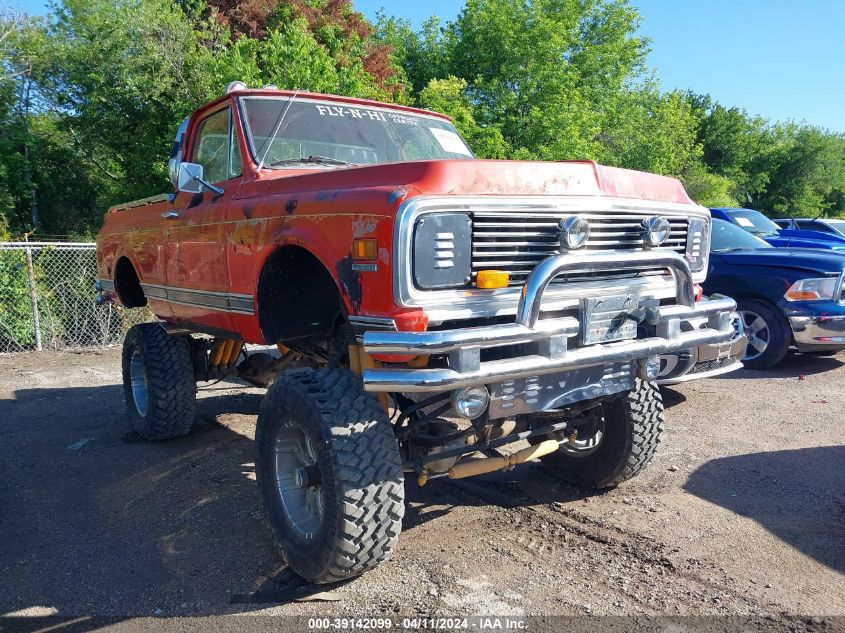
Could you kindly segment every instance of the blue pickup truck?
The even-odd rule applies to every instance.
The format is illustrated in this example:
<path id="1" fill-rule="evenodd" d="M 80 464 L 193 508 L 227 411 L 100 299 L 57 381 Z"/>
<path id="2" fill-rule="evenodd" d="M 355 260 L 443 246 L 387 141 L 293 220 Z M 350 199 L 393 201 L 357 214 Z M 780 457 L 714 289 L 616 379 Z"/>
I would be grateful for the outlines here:
<path id="1" fill-rule="evenodd" d="M 712 218 L 729 222 L 764 240 L 773 246 L 795 248 L 816 248 L 841 251 L 845 252 L 845 235 L 840 235 L 836 233 L 824 233 L 820 231 L 801 228 L 782 228 L 759 211 L 751 209 L 731 208 L 711 208 Z"/>
<path id="2" fill-rule="evenodd" d="M 780 362 L 790 348 L 803 352 L 835 353 L 845 348 L 845 253 L 803 248 L 775 248 L 761 239 L 725 221 L 714 219 L 712 224 L 711 253 L 707 277 L 703 285 L 704 292 L 711 296 L 721 294 L 736 298 L 739 313 L 742 318 L 747 339 L 747 346 L 743 364 L 752 369 L 768 368 Z"/>

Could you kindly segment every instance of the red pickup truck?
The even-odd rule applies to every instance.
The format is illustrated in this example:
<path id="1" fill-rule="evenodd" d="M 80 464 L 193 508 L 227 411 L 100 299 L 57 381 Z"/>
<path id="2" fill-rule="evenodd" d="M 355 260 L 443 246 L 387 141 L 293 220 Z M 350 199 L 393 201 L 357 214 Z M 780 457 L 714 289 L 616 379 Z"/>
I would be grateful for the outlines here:
<path id="1" fill-rule="evenodd" d="M 733 339 L 732 299 L 695 302 L 695 288 L 707 271 L 710 213 L 690 200 L 678 180 L 580 161 L 551 163 L 476 160 L 447 117 L 419 109 L 331 95 L 248 88 L 236 82 L 223 97 L 198 109 L 178 130 L 169 165 L 175 192 L 111 208 L 97 240 L 100 297 L 130 307 L 149 305 L 160 321 L 131 328 L 123 347 L 123 379 L 131 424 L 146 439 L 165 439 L 190 432 L 197 383 L 231 373 L 249 344 L 278 345 L 280 372 L 263 399 L 256 428 L 256 476 L 267 520 L 280 552 L 295 571 L 313 582 L 332 582 L 366 571 L 389 556 L 397 543 L 404 509 L 404 478 L 411 474 L 420 485 L 439 477 L 459 478 L 504 469 L 538 457 L 563 477 L 588 486 L 614 486 L 638 473 L 652 459 L 663 429 L 663 407 L 655 383 L 661 355 Z"/>

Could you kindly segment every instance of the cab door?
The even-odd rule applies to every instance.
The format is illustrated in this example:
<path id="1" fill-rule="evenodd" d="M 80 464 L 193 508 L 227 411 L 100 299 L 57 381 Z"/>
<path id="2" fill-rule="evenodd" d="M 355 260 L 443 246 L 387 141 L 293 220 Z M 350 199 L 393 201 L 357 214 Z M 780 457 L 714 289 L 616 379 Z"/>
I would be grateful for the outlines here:
<path id="1" fill-rule="evenodd" d="M 163 214 L 163 229 L 166 248 L 167 293 L 176 319 L 205 326 L 209 330 L 233 331 L 232 315 L 233 307 L 229 289 L 225 226 L 226 211 L 239 191 L 241 183 L 241 158 L 237 142 L 233 142 L 232 107 L 228 105 L 207 115 L 197 123 L 184 160 L 203 165 L 203 179 L 223 189 L 222 196 L 206 190 L 200 194 L 178 192 L 170 209 Z"/>

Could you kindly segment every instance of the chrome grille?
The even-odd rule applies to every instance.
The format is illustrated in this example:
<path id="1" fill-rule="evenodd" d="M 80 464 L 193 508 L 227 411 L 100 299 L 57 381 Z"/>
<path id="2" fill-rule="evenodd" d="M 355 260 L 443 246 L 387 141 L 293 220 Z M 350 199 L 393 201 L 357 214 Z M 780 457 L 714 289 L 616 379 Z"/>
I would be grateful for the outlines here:
<path id="1" fill-rule="evenodd" d="M 504 270 L 510 274 L 510 285 L 521 285 L 534 266 L 547 257 L 560 252 L 557 229 L 560 220 L 565 214 L 559 212 L 521 211 L 508 212 L 496 211 L 473 211 L 472 216 L 473 227 L 472 240 L 472 273 L 474 278 L 479 270 L 489 269 Z M 585 247 L 577 252 L 615 250 L 640 250 L 644 247 L 639 231 L 641 222 L 648 217 L 663 215 L 669 219 L 672 230 L 669 238 L 661 248 L 668 248 L 684 254 L 687 246 L 688 218 L 655 213 L 594 212 L 577 214 L 590 222 L 591 234 Z M 586 278 L 592 279 L 649 274 L 662 274 L 661 270 L 636 273 L 621 273 L 617 275 L 571 275 L 557 282 Z"/>

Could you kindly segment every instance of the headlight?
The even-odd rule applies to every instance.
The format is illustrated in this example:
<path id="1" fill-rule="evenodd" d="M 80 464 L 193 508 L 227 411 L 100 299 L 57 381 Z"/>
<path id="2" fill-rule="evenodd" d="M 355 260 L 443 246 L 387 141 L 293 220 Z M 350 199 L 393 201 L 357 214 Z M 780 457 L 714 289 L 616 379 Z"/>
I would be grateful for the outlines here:
<path id="1" fill-rule="evenodd" d="M 796 281 L 785 294 L 783 297 L 789 301 L 809 301 L 832 300 L 836 298 L 835 295 L 840 279 L 837 277 L 829 277 L 825 278 L 812 278 Z"/>
<path id="2" fill-rule="evenodd" d="M 413 242 L 413 268 L 415 283 L 420 289 L 437 289 L 465 287 L 471 282 L 471 221 L 469 215 L 457 213 L 440 213 L 422 216 L 416 223 Z"/>
<path id="3" fill-rule="evenodd" d="M 709 251 L 711 226 L 708 218 L 693 217 L 689 219 L 686 249 L 686 258 L 692 272 L 700 272 L 706 267 Z"/>

